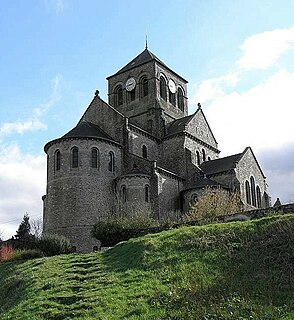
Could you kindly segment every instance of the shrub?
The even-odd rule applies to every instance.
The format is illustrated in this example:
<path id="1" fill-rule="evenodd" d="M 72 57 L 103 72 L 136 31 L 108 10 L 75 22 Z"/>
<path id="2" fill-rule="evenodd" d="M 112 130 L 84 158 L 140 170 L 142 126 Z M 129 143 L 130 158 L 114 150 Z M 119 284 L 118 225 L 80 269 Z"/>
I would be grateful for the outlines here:
<path id="1" fill-rule="evenodd" d="M 93 227 L 92 232 L 92 236 L 99 240 L 103 246 L 113 246 L 119 242 L 129 240 L 130 238 L 137 237 L 141 236 L 149 232 L 152 228 L 156 229 L 157 225 L 153 219 L 147 217 L 141 216 L 133 216 L 131 217 L 114 217 L 98 221 Z"/>
<path id="2" fill-rule="evenodd" d="M 226 215 L 240 211 L 240 199 L 238 193 L 229 192 L 220 188 L 216 189 L 207 188 L 197 202 L 193 205 L 188 213 L 185 217 L 185 221 L 196 221 L 201 224 L 204 224 L 218 221 L 218 218 L 221 216 Z"/>
<path id="3" fill-rule="evenodd" d="M 2 245 L 0 252 L 0 261 L 10 261 L 12 259 L 14 252 L 15 251 L 13 246 L 10 244 L 6 244 Z"/>
<path id="4" fill-rule="evenodd" d="M 44 255 L 44 254 L 41 250 L 35 249 L 29 249 L 25 250 L 16 250 L 14 251 L 10 260 L 12 261 L 17 260 L 26 260 L 43 257 Z"/>
<path id="5" fill-rule="evenodd" d="M 51 235 L 49 234 L 42 236 L 42 238 L 38 240 L 37 244 L 37 248 L 41 250 L 46 256 L 50 256 L 69 253 L 71 252 L 71 246 L 70 241 L 66 238 L 62 236 L 54 234 Z"/>

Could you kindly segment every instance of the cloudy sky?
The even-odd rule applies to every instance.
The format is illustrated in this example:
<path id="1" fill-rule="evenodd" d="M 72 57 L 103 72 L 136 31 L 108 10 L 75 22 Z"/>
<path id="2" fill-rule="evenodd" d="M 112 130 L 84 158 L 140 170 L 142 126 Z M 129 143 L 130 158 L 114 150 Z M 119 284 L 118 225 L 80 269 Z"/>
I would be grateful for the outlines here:
<path id="1" fill-rule="evenodd" d="M 38 220 L 42 214 L 41 196 L 45 194 L 46 180 L 46 159 L 43 149 L 45 143 L 64 134 L 75 125 L 91 100 L 95 90 L 99 89 L 101 97 L 107 101 L 107 86 L 106 77 L 116 72 L 144 49 L 146 28 L 149 49 L 170 67 L 189 81 L 189 113 L 195 112 L 197 103 L 201 104 L 219 144 L 222 156 L 241 152 L 248 146 L 252 147 L 267 177 L 269 188 L 273 201 L 279 196 L 283 203 L 294 202 L 294 131 L 293 127 L 294 107 L 294 2 L 290 0 L 208 0 L 139 1 L 135 0 L 84 1 L 64 0 L 14 1 L 2 0 L 0 8 L 0 97 L 0 233 L 4 239 L 14 234 L 25 213 L 29 214 L 32 220 Z"/>

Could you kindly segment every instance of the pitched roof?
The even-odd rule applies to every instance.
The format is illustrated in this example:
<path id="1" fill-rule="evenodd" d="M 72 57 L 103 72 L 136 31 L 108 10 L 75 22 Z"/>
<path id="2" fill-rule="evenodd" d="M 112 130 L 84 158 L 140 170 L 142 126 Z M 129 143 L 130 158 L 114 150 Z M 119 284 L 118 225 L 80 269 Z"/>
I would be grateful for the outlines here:
<path id="1" fill-rule="evenodd" d="M 124 72 L 141 65 L 151 61 L 154 60 L 165 66 L 166 66 L 165 64 L 152 53 L 146 48 L 146 49 L 137 56 L 126 65 L 113 75 L 108 77 L 107 79 L 115 75 L 117 75 Z"/>
<path id="2" fill-rule="evenodd" d="M 214 174 L 224 172 L 235 168 L 236 167 L 236 163 L 238 163 L 241 158 L 243 154 L 243 153 L 233 155 L 222 158 L 217 159 L 204 162 L 200 165 L 200 168 L 207 174 Z"/>
<path id="3" fill-rule="evenodd" d="M 171 71 L 182 79 L 186 82 L 188 82 L 187 81 L 172 70 L 163 62 L 150 51 L 146 48 L 145 49 L 145 50 L 138 55 L 133 59 L 126 65 L 114 74 L 106 78 L 108 79 L 112 77 L 125 72 L 139 66 L 147 63 L 151 61 L 155 61 L 157 62 L 166 68 Z"/>
<path id="4" fill-rule="evenodd" d="M 61 137 L 64 138 L 101 138 L 109 140 L 114 140 L 98 126 L 90 122 L 83 120 L 81 120 L 77 125 L 77 126 Z"/>
<path id="5" fill-rule="evenodd" d="M 166 127 L 166 135 L 170 135 L 176 133 L 183 132 L 185 128 L 185 127 L 193 117 L 195 115 L 193 114 L 192 114 L 179 119 L 177 119 L 172 122 L 167 124 Z"/>

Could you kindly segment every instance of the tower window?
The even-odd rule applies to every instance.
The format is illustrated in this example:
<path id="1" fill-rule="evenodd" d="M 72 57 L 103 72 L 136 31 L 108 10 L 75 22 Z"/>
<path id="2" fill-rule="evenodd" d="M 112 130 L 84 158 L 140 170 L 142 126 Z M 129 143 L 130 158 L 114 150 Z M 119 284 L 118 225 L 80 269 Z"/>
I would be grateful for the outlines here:
<path id="1" fill-rule="evenodd" d="M 129 97 L 130 101 L 134 101 L 135 99 L 135 89 L 133 89 L 133 90 L 129 92 Z"/>
<path id="2" fill-rule="evenodd" d="M 99 166 L 99 152 L 97 148 L 92 148 L 91 153 L 91 167 L 94 168 L 98 168 Z"/>
<path id="3" fill-rule="evenodd" d="M 115 159 L 114 154 L 111 150 L 109 153 L 109 162 L 108 169 L 110 172 L 114 172 L 115 170 Z"/>
<path id="4" fill-rule="evenodd" d="M 250 206 L 251 204 L 251 198 L 250 189 L 250 185 L 248 181 L 246 180 L 245 184 L 246 196 L 246 201 Z"/>
<path id="5" fill-rule="evenodd" d="M 172 93 L 169 89 L 169 102 L 173 105 L 175 106 L 176 102 L 175 96 L 176 97 L 175 93 Z"/>
<path id="6" fill-rule="evenodd" d="M 146 145 L 143 145 L 142 148 L 142 154 L 143 158 L 147 158 L 147 149 Z"/>
<path id="7" fill-rule="evenodd" d="M 123 94 L 122 87 L 123 86 L 119 85 L 115 88 L 114 95 L 115 93 L 115 106 L 119 106 L 123 104 Z"/>
<path id="8" fill-rule="evenodd" d="M 184 111 L 184 97 L 183 90 L 180 88 L 178 88 L 177 98 L 178 100 L 178 108 L 182 111 Z"/>
<path id="9" fill-rule="evenodd" d="M 163 76 L 161 76 L 160 79 L 160 94 L 161 98 L 163 98 L 166 102 L 167 98 L 166 87 L 166 82 Z"/>
<path id="10" fill-rule="evenodd" d="M 256 207 L 256 195 L 255 182 L 254 177 L 251 176 L 250 180 L 251 190 L 252 205 Z"/>
<path id="11" fill-rule="evenodd" d="M 79 165 L 79 151 L 77 147 L 73 147 L 75 148 L 72 148 L 71 158 L 71 162 L 72 168 L 77 168 Z"/>
<path id="12" fill-rule="evenodd" d="M 145 202 L 149 203 L 150 201 L 150 189 L 149 185 L 145 185 Z"/>
<path id="13" fill-rule="evenodd" d="M 61 164 L 61 154 L 59 150 L 56 150 L 54 158 L 55 164 L 54 162 L 55 166 L 55 170 L 58 171 L 60 170 Z"/>
<path id="14" fill-rule="evenodd" d="M 140 80 L 140 96 L 141 98 L 147 96 L 149 94 L 148 85 L 148 80 L 146 76 L 143 76 Z"/>

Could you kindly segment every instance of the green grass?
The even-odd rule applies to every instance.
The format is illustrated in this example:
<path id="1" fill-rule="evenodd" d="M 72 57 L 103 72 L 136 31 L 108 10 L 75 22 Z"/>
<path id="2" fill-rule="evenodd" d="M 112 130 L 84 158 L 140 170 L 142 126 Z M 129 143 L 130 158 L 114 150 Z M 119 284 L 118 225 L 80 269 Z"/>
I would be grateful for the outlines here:
<path id="1" fill-rule="evenodd" d="M 27 320 L 53 320 L 77 319 L 81 320 L 148 319 L 160 319 L 247 320 L 270 320 L 294 320 L 294 214 L 261 219 L 254 221 L 219 224 L 197 227 L 185 227 L 139 238 L 118 245 L 109 251 L 87 254 L 73 254 L 32 260 L 23 262 L 0 263 L 0 319 Z"/>

